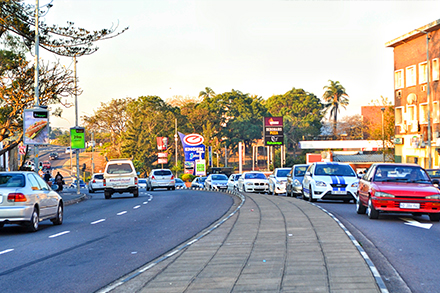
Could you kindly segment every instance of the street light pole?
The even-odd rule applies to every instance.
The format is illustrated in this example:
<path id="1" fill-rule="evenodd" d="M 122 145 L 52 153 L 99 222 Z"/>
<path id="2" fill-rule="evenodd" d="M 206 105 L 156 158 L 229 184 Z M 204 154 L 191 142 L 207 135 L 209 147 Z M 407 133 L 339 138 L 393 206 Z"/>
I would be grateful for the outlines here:
<path id="1" fill-rule="evenodd" d="M 77 80 L 76 55 L 74 57 L 74 78 L 75 98 L 75 127 L 78 127 L 78 110 L 77 91 Z M 79 149 L 75 149 L 76 159 L 76 175 L 77 185 L 76 190 L 77 188 L 77 194 L 80 194 L 80 182 L 79 163 Z M 71 149 L 71 153 L 73 151 L 72 147 Z"/>
<path id="2" fill-rule="evenodd" d="M 431 140 L 432 138 L 431 135 L 431 118 L 430 107 L 431 109 L 430 100 L 430 81 L 429 77 L 430 73 L 429 49 L 429 33 L 423 30 L 416 30 L 418 31 L 425 34 L 426 36 L 426 53 L 427 63 L 426 70 L 427 92 L 427 136 L 428 143 L 427 141 L 428 162 L 428 166 L 430 170 L 432 167 Z"/>
<path id="3" fill-rule="evenodd" d="M 34 99 L 35 107 L 39 107 L 39 52 L 39 0 L 36 0 L 35 15 L 35 64 L 34 87 L 34 95 L 35 95 Z M 38 158 L 39 154 L 39 150 L 38 145 L 34 145 L 34 163 L 35 169 L 38 173 L 39 169 Z"/>
<path id="4" fill-rule="evenodd" d="M 382 127 L 382 146 L 383 158 L 383 162 L 385 162 L 385 139 L 384 122 L 384 112 L 385 108 L 383 106 L 381 109 Z"/>

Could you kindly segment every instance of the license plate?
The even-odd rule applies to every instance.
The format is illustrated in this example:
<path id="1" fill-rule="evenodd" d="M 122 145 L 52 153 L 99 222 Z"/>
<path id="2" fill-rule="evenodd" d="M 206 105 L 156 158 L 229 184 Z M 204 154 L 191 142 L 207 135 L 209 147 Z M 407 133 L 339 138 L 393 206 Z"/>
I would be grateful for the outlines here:
<path id="1" fill-rule="evenodd" d="M 407 209 L 418 209 L 420 208 L 420 204 L 418 203 L 400 203 L 400 208 Z"/>
<path id="2" fill-rule="evenodd" d="M 343 195 L 347 194 L 347 191 L 333 191 L 333 194 Z"/>

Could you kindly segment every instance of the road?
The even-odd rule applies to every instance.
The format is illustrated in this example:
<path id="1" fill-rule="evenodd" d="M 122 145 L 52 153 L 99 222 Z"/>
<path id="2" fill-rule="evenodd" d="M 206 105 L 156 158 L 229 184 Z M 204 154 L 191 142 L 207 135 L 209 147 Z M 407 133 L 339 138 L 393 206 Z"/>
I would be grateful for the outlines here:
<path id="1" fill-rule="evenodd" d="M 233 202 L 229 195 L 222 193 L 185 190 L 167 191 L 158 191 L 151 192 L 142 191 L 136 199 L 130 194 L 116 194 L 111 200 L 105 200 L 102 192 L 93 194 L 91 199 L 65 208 L 65 218 L 62 226 L 54 226 L 49 222 L 41 222 L 39 232 L 27 234 L 21 226 L 5 226 L 0 232 L 0 287 L 2 292 L 93 292 L 124 275 L 164 254 L 210 225 L 228 211 Z"/>
<path id="2" fill-rule="evenodd" d="M 358 240 L 378 269 L 390 292 L 438 292 L 440 287 L 440 267 L 438 263 L 440 256 L 440 224 L 430 221 L 428 216 L 413 217 L 408 214 L 391 215 L 387 214 L 381 214 L 378 220 L 371 220 L 365 215 L 357 215 L 354 204 L 345 204 L 341 202 L 318 201 L 316 204 L 336 216 Z"/>

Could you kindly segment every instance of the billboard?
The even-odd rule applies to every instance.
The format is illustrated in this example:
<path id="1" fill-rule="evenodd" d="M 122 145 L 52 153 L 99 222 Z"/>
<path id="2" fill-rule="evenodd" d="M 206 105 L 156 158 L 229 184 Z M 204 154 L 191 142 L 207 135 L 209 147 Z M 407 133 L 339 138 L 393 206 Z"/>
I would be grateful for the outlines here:
<path id="1" fill-rule="evenodd" d="M 157 147 L 159 151 L 163 151 L 167 150 L 168 146 L 168 138 L 166 137 L 157 137 Z"/>
<path id="2" fill-rule="evenodd" d="M 263 132 L 264 130 L 264 145 L 267 146 L 280 146 L 284 144 L 283 123 L 283 117 L 264 117 Z"/>
<path id="3" fill-rule="evenodd" d="M 85 128 L 83 127 L 74 127 L 70 128 L 71 148 L 74 149 L 84 149 L 85 147 Z"/>
<path id="4" fill-rule="evenodd" d="M 197 160 L 205 160 L 205 145 L 203 144 L 204 140 L 203 136 L 196 134 L 190 134 L 186 135 L 179 132 L 179 136 L 181 140 L 184 152 L 185 161 L 184 166 L 184 172 L 187 174 L 195 174 L 196 164 L 195 164 Z"/>
<path id="5" fill-rule="evenodd" d="M 25 109 L 23 115 L 23 143 L 29 145 L 42 145 L 49 144 L 49 114 L 47 109 L 41 108 L 34 108 L 30 109 Z"/>

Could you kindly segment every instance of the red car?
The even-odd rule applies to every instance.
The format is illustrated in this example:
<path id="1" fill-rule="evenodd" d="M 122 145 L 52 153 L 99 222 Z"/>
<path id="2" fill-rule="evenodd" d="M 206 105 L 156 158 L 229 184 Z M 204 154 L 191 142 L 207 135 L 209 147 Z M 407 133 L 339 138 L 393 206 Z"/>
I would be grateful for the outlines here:
<path id="1" fill-rule="evenodd" d="M 378 163 L 372 165 L 366 174 L 360 179 L 358 189 L 356 203 L 356 210 L 358 214 L 363 214 L 367 213 L 370 219 L 377 219 L 382 212 L 408 213 L 415 215 L 428 214 L 431 221 L 440 221 L 440 192 L 434 185 L 440 182 L 436 179 L 432 180 L 425 171 L 419 165 L 413 164 L 385 163 Z"/>
<path id="2" fill-rule="evenodd" d="M 45 169 L 51 169 L 51 165 L 50 161 L 43 161 L 42 164 L 42 168 Z"/>

